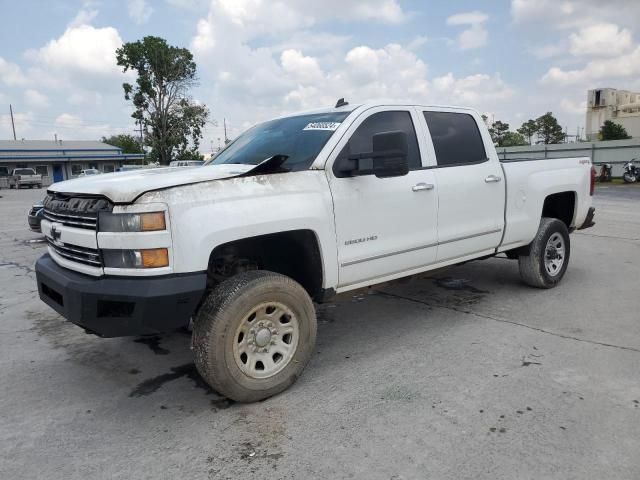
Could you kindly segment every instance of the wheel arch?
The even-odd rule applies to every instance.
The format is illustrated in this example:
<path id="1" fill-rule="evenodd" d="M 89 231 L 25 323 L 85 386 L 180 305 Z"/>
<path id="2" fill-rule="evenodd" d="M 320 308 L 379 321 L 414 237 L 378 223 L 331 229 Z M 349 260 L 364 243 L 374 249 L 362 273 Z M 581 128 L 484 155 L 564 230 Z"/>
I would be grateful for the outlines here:
<path id="1" fill-rule="evenodd" d="M 215 284 L 242 271 L 258 269 L 276 272 L 294 279 L 305 289 L 312 298 L 319 298 L 323 295 L 324 275 L 322 252 L 319 239 L 316 233 L 310 229 L 297 229 L 291 230 L 238 238 L 215 246 L 210 252 L 207 271 L 211 285 Z"/>
<path id="2" fill-rule="evenodd" d="M 540 217 L 556 218 L 562 221 L 569 228 L 571 228 L 575 221 L 577 201 L 577 192 L 573 191 L 563 191 L 548 194 L 544 199 Z"/>

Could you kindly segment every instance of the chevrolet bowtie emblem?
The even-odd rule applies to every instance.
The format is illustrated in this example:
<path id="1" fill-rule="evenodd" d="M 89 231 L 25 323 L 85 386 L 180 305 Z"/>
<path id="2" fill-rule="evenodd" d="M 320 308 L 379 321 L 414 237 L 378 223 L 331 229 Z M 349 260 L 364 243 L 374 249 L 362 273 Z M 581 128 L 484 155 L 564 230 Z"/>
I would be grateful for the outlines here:
<path id="1" fill-rule="evenodd" d="M 61 236 L 61 232 L 57 230 L 57 228 L 56 224 L 52 224 L 50 233 L 54 241 L 58 241 L 59 240 Z"/>

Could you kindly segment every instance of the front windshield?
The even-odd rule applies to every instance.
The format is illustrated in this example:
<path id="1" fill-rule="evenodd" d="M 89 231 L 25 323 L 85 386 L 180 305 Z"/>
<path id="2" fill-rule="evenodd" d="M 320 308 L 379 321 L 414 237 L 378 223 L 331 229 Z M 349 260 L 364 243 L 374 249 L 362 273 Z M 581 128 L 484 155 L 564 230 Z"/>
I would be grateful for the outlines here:
<path id="1" fill-rule="evenodd" d="M 288 117 L 269 121 L 255 126 L 245 132 L 206 164 L 245 164 L 256 165 L 275 155 L 284 155 L 289 158 L 282 164 L 282 168 L 291 171 L 307 170 L 312 162 L 340 124 L 350 112 L 331 112 Z"/>

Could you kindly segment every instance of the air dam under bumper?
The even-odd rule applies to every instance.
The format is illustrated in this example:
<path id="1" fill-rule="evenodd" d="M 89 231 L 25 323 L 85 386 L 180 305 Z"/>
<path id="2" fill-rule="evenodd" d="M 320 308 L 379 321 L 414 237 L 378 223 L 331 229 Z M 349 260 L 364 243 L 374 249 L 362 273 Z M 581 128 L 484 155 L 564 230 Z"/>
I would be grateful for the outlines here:
<path id="1" fill-rule="evenodd" d="M 75 272 L 57 265 L 47 253 L 36 262 L 36 273 L 39 295 L 41 299 L 68 320 L 101 337 L 114 337 L 144 335 L 149 335 L 172 331 L 187 325 L 205 291 L 206 285 L 206 272 L 154 277 L 93 277 Z"/>

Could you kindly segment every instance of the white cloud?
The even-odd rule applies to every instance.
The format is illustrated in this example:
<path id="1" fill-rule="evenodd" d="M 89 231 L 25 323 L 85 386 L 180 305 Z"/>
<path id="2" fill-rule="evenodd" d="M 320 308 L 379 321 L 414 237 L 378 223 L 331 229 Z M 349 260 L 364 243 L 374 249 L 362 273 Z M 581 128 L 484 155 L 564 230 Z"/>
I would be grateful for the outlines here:
<path id="1" fill-rule="evenodd" d="M 147 23 L 153 12 L 153 9 L 150 4 L 147 3 L 146 0 L 128 0 L 128 12 L 129 16 L 135 23 L 139 25 Z"/>
<path id="2" fill-rule="evenodd" d="M 205 8 L 210 2 L 209 0 L 166 0 L 167 3 L 175 7 L 182 8 L 195 11 L 201 8 Z"/>
<path id="3" fill-rule="evenodd" d="M 410 50 L 416 50 L 427 44 L 429 42 L 429 38 L 423 35 L 419 35 L 415 37 L 407 44 L 407 49 Z"/>
<path id="4" fill-rule="evenodd" d="M 546 59 L 558 56 L 562 54 L 566 51 L 566 46 L 561 43 L 551 44 L 533 47 L 529 50 L 536 58 L 541 59 Z"/>
<path id="5" fill-rule="evenodd" d="M 29 112 L 25 113 L 17 112 L 14 109 L 13 117 L 17 139 L 26 138 L 33 131 L 32 120 L 32 114 Z M 0 138 L 9 139 L 7 138 L 13 139 L 13 131 L 11 123 L 11 118 L 9 113 L 0 115 Z"/>
<path id="6" fill-rule="evenodd" d="M 511 5 L 511 14 L 515 22 L 519 23 L 551 20 L 560 18 L 571 15 L 575 12 L 574 2 L 569 1 L 547 0 L 512 0 Z"/>
<path id="7" fill-rule="evenodd" d="M 433 80 L 434 89 L 444 98 L 451 102 L 463 105 L 474 106 L 480 109 L 484 106 L 490 107 L 492 102 L 506 100 L 513 96 L 514 90 L 502 80 L 499 74 L 490 75 L 486 74 L 476 74 L 460 78 L 456 78 L 451 72 L 443 76 L 438 77 Z"/>
<path id="8" fill-rule="evenodd" d="M 470 12 L 467 12 L 455 14 L 447 18 L 447 25 L 472 25 L 486 22 L 488 19 L 488 15 L 482 12 L 478 11 L 474 11 Z"/>
<path id="9" fill-rule="evenodd" d="M 50 103 L 48 97 L 36 90 L 32 89 L 27 89 L 24 93 L 24 99 L 27 104 L 28 105 L 35 108 L 44 108 L 48 107 Z"/>
<path id="10" fill-rule="evenodd" d="M 202 53 L 223 41 L 229 41 L 228 35 L 233 31 L 233 36 L 248 40 L 263 35 L 275 36 L 279 33 L 299 31 L 329 20 L 360 22 L 375 21 L 386 23 L 400 23 L 407 18 L 397 0 L 351 0 L 347 2 L 343 0 L 325 0 L 321 2 L 309 2 L 305 0 L 212 0 L 207 18 L 200 19 L 197 25 L 197 33 L 192 42 L 192 48 Z"/>
<path id="11" fill-rule="evenodd" d="M 566 98 L 563 98 L 560 103 L 560 107 L 564 112 L 575 115 L 584 115 L 586 112 L 586 101 L 577 101 Z"/>
<path id="12" fill-rule="evenodd" d="M 7 85 L 10 86 L 22 85 L 27 83 L 27 77 L 23 72 L 20 66 L 14 63 L 7 61 L 0 56 L 0 80 Z"/>
<path id="13" fill-rule="evenodd" d="M 338 98 L 344 97 L 352 104 L 373 100 L 439 103 L 455 102 L 477 107 L 500 102 L 514 91 L 497 75 L 475 75 L 459 78 L 451 74 L 439 80 L 439 85 L 447 84 L 448 88 L 438 89 L 432 86 L 427 64 L 414 52 L 428 40 L 420 35 L 405 46 L 393 43 L 380 47 L 365 44 L 348 48 L 349 37 L 322 31 L 321 26 L 325 21 L 376 22 L 398 23 L 405 20 L 406 15 L 395 1 L 383 0 L 363 1 L 326 0 L 322 3 L 311 3 L 300 0 L 274 0 L 267 5 L 264 0 L 213 0 L 207 16 L 199 20 L 191 45 L 200 69 L 201 82 L 208 85 L 205 103 L 214 106 L 220 117 L 225 116 L 232 136 L 238 134 L 241 126 L 293 111 L 334 104 Z M 487 38 L 467 38 L 483 29 L 489 17 L 481 12 L 469 12 L 452 18 L 452 25 L 468 26 L 472 32 L 463 36 L 463 47 L 485 43 Z M 202 144 L 207 145 L 221 135 L 211 128 Z"/>
<path id="14" fill-rule="evenodd" d="M 108 74 L 119 74 L 120 70 L 116 63 L 115 50 L 121 46 L 123 42 L 117 30 L 112 27 L 97 28 L 90 25 L 81 25 L 67 28 L 61 37 L 52 40 L 39 50 L 30 52 L 28 56 L 40 62 L 46 67 L 54 70 L 72 72 L 80 72 L 103 75 Z"/>
<path id="15" fill-rule="evenodd" d="M 483 47 L 487 44 L 488 36 L 488 32 L 484 25 L 489 18 L 487 14 L 479 11 L 470 11 L 456 14 L 448 17 L 446 23 L 452 26 L 469 26 L 458 35 L 458 45 L 460 49 L 465 50 Z"/>
<path id="16" fill-rule="evenodd" d="M 81 116 L 65 112 L 56 117 L 53 125 L 47 132 L 47 136 L 51 138 L 55 132 L 59 138 L 76 139 L 80 140 L 85 139 L 98 139 L 102 137 L 120 133 L 130 133 L 134 131 L 135 126 L 132 122 L 130 126 L 123 128 L 114 127 L 107 122 L 101 122 L 89 123 L 84 121 Z"/>
<path id="17" fill-rule="evenodd" d="M 82 8 L 78 13 L 72 20 L 68 25 L 68 28 L 72 28 L 77 27 L 81 25 L 90 24 L 97 16 L 99 12 L 95 9 Z"/>
<path id="18" fill-rule="evenodd" d="M 298 50 L 289 49 L 282 52 L 281 57 L 281 63 L 284 71 L 294 79 L 302 83 L 311 83 L 322 79 L 323 73 L 318 63 L 317 59 L 309 56 L 305 56 Z"/>
<path id="19" fill-rule="evenodd" d="M 570 42 L 570 54 L 578 56 L 609 56 L 623 53 L 629 50 L 633 47 L 633 40 L 630 30 L 621 28 L 617 25 L 609 23 L 597 23 L 580 29 L 577 33 L 573 33 L 569 36 Z"/>
<path id="20" fill-rule="evenodd" d="M 551 67 L 541 79 L 542 84 L 559 86 L 580 85 L 585 87 L 594 86 L 594 83 L 616 79 L 624 79 L 635 80 L 640 74 L 640 45 L 632 51 L 628 53 L 610 58 L 604 58 L 594 59 L 590 61 L 582 68 L 570 70 L 564 70 L 559 67 Z"/>
<path id="21" fill-rule="evenodd" d="M 637 18 L 640 18 L 640 2 L 629 0 L 609 0 L 605 1 L 599 0 L 511 0 L 511 16 L 516 24 L 538 24 L 542 27 L 549 26 L 562 29 L 571 28 L 579 28 L 591 24 L 610 21 L 635 27 Z"/>

